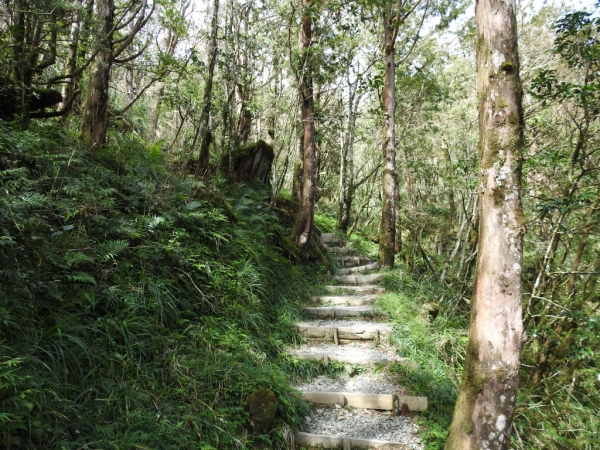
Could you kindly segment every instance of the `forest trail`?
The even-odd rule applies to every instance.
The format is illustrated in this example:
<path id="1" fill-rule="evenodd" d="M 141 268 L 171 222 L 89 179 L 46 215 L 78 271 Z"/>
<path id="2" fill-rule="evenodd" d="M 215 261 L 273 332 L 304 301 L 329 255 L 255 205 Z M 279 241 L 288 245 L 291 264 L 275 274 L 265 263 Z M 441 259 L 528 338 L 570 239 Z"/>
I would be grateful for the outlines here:
<path id="1" fill-rule="evenodd" d="M 330 295 L 314 297 L 304 311 L 316 319 L 297 323 L 298 332 L 306 339 L 307 343 L 289 352 L 300 359 L 319 361 L 326 365 L 332 362 L 346 364 L 346 374 L 338 378 L 319 377 L 313 381 L 297 385 L 304 399 L 314 404 L 311 416 L 306 418 L 305 431 L 295 433 L 295 442 L 299 448 L 323 448 L 399 450 L 422 449 L 417 427 L 411 416 L 416 412 L 427 410 L 427 397 L 406 396 L 402 387 L 395 384 L 384 368 L 393 363 L 414 364 L 397 356 L 389 341 L 392 329 L 376 311 L 373 304 L 386 290 L 376 285 L 383 277 L 382 273 L 373 272 L 379 269 L 379 264 L 357 254 L 356 250 L 347 246 L 336 234 L 322 234 L 322 240 L 341 267 L 333 278 L 334 284 L 327 287 Z"/>

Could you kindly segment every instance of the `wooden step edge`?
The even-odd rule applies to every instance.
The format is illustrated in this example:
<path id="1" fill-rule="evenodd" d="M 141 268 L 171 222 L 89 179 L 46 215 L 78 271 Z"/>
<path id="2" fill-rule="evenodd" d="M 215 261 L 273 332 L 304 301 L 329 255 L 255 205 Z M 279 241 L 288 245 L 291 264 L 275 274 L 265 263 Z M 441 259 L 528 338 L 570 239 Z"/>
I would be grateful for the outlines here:
<path id="1" fill-rule="evenodd" d="M 295 444 L 298 449 L 301 446 L 307 448 L 336 448 L 344 450 L 361 449 L 378 449 L 384 447 L 392 448 L 396 450 L 410 450 L 411 446 L 406 444 L 384 441 L 365 439 L 351 438 L 339 436 L 322 435 L 303 432 L 294 433 Z"/>
<path id="2" fill-rule="evenodd" d="M 351 267 L 339 269 L 339 273 L 342 275 L 347 275 L 364 271 L 373 270 L 377 270 L 380 268 L 379 263 L 376 262 L 361 266 Z"/>
<path id="3" fill-rule="evenodd" d="M 331 362 L 336 362 L 344 364 L 349 364 L 369 367 L 380 366 L 386 366 L 393 363 L 397 363 L 405 366 L 415 371 L 419 369 L 418 363 L 406 360 L 400 360 L 385 358 L 365 358 L 349 356 L 333 356 L 309 353 L 296 350 L 292 350 L 287 353 L 301 360 L 321 362 L 326 366 Z"/>
<path id="4" fill-rule="evenodd" d="M 374 311 L 374 308 L 370 306 L 350 306 L 346 307 L 309 307 L 303 308 L 303 312 L 321 317 L 331 318 L 342 317 L 352 317 L 370 313 Z"/>
<path id="5" fill-rule="evenodd" d="M 361 285 L 378 282 L 382 280 L 384 275 L 382 274 L 373 274 L 369 275 L 340 275 L 332 277 L 337 281 L 348 284 L 353 285 Z"/>
<path id="6" fill-rule="evenodd" d="M 327 405 L 337 405 L 363 409 L 371 409 L 393 411 L 399 412 L 403 407 L 410 411 L 426 411 L 428 406 L 427 397 L 409 396 L 401 396 L 389 394 L 373 394 L 334 392 L 306 391 L 301 392 L 303 399 L 311 403 Z"/>
<path id="7" fill-rule="evenodd" d="M 339 285 L 337 286 L 333 285 L 324 286 L 324 288 L 329 291 L 338 291 L 336 290 L 355 292 L 355 293 L 374 294 L 382 294 L 386 292 L 385 288 L 374 285 L 367 285 L 359 286 L 355 285 L 349 286 Z"/>
<path id="8" fill-rule="evenodd" d="M 391 327 L 378 326 L 371 328 L 365 328 L 361 326 L 347 327 L 317 326 L 309 326 L 296 324 L 297 333 L 310 340 L 323 341 L 332 341 L 337 344 L 341 344 L 349 343 L 353 341 L 377 340 L 383 338 L 388 338 L 392 331 Z"/>
<path id="9" fill-rule="evenodd" d="M 349 247 L 333 247 L 327 246 L 327 250 L 329 253 L 333 253 L 335 255 L 347 255 L 354 256 L 357 252 L 357 250 L 353 248 Z"/>
<path id="10" fill-rule="evenodd" d="M 331 304 L 335 306 L 363 306 L 370 305 L 378 298 L 378 294 L 366 294 L 368 295 L 344 296 L 318 296 L 312 297 L 311 301 L 320 304 Z"/>

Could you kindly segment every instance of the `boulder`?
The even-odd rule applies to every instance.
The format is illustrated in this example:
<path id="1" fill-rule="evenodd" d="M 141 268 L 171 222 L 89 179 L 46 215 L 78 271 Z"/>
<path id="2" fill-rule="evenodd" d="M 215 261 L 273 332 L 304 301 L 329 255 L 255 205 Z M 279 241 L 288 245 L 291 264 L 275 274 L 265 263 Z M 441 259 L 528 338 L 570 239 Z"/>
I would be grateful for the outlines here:
<path id="1" fill-rule="evenodd" d="M 273 147 L 261 140 L 257 142 L 248 144 L 232 152 L 231 157 L 231 166 L 228 172 L 234 182 L 251 182 L 258 178 L 263 184 L 269 184 L 272 163 L 274 159 L 274 154 Z"/>
<path id="2" fill-rule="evenodd" d="M 255 434 L 259 435 L 268 433 L 271 429 L 277 408 L 277 403 L 275 395 L 270 389 L 257 389 L 248 398 L 247 403 L 253 429 Z"/>

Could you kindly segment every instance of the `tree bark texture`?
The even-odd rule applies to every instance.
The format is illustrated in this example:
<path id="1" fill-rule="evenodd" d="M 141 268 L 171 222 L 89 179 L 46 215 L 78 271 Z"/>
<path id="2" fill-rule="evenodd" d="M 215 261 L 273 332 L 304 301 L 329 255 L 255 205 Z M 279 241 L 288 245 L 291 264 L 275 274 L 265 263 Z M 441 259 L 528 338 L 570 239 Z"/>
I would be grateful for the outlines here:
<path id="1" fill-rule="evenodd" d="M 521 293 L 522 242 L 524 230 L 524 222 L 521 201 L 521 153 L 523 120 L 515 12 L 515 0 L 478 0 L 476 4 L 479 119 L 480 141 L 479 145 L 480 209 L 477 273 L 472 306 L 470 333 L 462 381 L 446 446 L 446 450 L 493 449 L 508 449 L 518 385 L 518 376 L 523 336 Z"/>
<path id="2" fill-rule="evenodd" d="M 395 40 L 398 26 L 395 22 L 395 18 L 390 10 L 384 14 L 384 33 L 385 71 L 383 95 L 384 111 L 383 162 L 382 212 L 379 253 L 379 265 L 386 268 L 393 268 L 395 254 L 396 216 L 395 199 L 397 178 L 396 173 L 395 120 Z"/>
<path id="3" fill-rule="evenodd" d="M 98 23 L 98 38 L 100 42 L 100 48 L 93 61 L 88 83 L 86 97 L 84 101 L 81 134 L 90 149 L 94 149 L 105 144 L 108 125 L 109 86 L 111 69 L 114 60 L 113 53 L 114 0 L 97 0 L 96 5 L 96 16 Z"/>
<path id="4" fill-rule="evenodd" d="M 203 104 L 201 112 L 200 125 L 198 131 L 200 142 L 200 151 L 198 169 L 205 172 L 209 163 L 209 151 L 212 140 L 212 134 L 210 128 L 210 121 L 212 94 L 212 90 L 217 53 L 218 13 L 219 15 L 219 0 L 213 0 L 213 14 L 211 24 L 211 30 L 208 53 L 207 79 L 203 96 Z"/>
<path id="5" fill-rule="evenodd" d="M 316 186 L 316 144 L 315 137 L 314 104 L 311 52 L 312 40 L 312 19 L 310 10 L 310 0 L 304 0 L 304 13 L 300 32 L 299 47 L 303 63 L 299 69 L 301 73 L 299 79 L 299 93 L 301 104 L 301 118 L 303 126 L 303 177 L 301 191 L 301 208 L 295 223 L 293 236 L 295 242 L 303 253 L 307 251 L 314 220 L 314 210 Z"/>

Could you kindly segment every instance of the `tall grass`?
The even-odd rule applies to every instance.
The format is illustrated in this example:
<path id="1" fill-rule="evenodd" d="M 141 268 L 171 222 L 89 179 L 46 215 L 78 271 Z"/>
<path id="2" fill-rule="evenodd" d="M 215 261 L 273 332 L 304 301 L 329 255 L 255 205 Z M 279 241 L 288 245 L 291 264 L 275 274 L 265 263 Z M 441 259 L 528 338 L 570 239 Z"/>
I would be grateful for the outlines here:
<path id="1" fill-rule="evenodd" d="M 164 156 L 130 137 L 122 137 L 91 161 L 76 140 L 47 124 L 25 133 L 0 125 L 0 186 L 5 194 L 0 199 L 1 258 L 0 291 L 0 440 L 12 448 L 173 448 L 285 448 L 289 443 L 290 431 L 306 414 L 306 404 L 290 387 L 290 377 L 280 355 L 284 344 L 294 342 L 295 305 L 307 298 L 318 283 L 320 268 L 294 265 L 274 243 L 289 231 L 268 206 L 269 193 L 259 186 L 228 186 L 217 179 L 214 187 L 167 171 Z M 255 437 L 245 405 L 246 396 L 259 387 L 273 390 L 279 403 L 272 434 Z"/>

